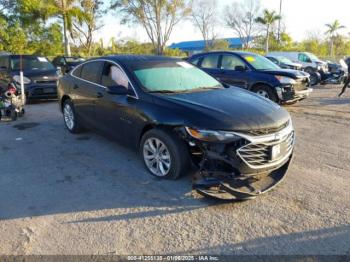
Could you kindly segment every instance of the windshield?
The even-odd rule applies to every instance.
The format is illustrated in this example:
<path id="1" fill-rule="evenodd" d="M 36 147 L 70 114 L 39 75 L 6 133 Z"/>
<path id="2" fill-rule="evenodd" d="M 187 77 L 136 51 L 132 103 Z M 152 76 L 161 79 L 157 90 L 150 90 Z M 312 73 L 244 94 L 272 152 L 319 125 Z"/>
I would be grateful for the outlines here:
<path id="1" fill-rule="evenodd" d="M 222 88 L 222 85 L 216 80 L 201 70 L 186 62 L 180 62 L 176 61 L 172 62 L 168 61 L 164 62 L 159 62 L 143 63 L 142 68 L 138 68 L 133 71 L 137 78 L 145 89 L 146 89 L 150 92 L 178 93 L 179 92 L 192 92 L 205 89 Z"/>
<path id="2" fill-rule="evenodd" d="M 45 57 L 29 56 L 23 56 L 22 59 L 22 69 L 25 70 L 54 70 L 55 68 Z M 11 58 L 11 69 L 14 70 L 20 70 L 21 68 L 21 64 L 20 57 L 15 57 Z"/>
<path id="3" fill-rule="evenodd" d="M 311 53 L 306 53 L 312 61 L 319 61 L 320 59 L 318 57 Z"/>
<path id="4" fill-rule="evenodd" d="M 257 70 L 274 70 L 279 69 L 281 68 L 268 59 L 262 56 L 254 54 L 242 54 L 242 57 L 251 65 Z"/>
<path id="5" fill-rule="evenodd" d="M 278 59 L 280 62 L 287 64 L 292 64 L 293 62 L 289 59 L 282 56 L 279 56 Z"/>

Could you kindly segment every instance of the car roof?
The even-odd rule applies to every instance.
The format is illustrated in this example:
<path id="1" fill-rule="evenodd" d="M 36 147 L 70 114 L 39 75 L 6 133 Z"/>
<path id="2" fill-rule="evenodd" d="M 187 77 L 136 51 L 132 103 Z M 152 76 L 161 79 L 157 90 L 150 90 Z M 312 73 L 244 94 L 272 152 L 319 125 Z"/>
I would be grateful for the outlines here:
<path id="1" fill-rule="evenodd" d="M 177 58 L 162 56 L 142 55 L 108 55 L 110 56 L 105 56 L 92 59 L 93 60 L 104 59 L 111 60 L 117 62 L 121 62 L 126 64 L 130 63 L 145 62 L 147 61 L 152 62 L 162 62 L 177 61 L 181 59 L 179 58 Z"/>
<path id="2" fill-rule="evenodd" d="M 205 56 L 205 55 L 214 54 L 228 54 L 245 55 L 259 55 L 253 52 L 241 51 L 228 51 L 222 50 L 224 51 L 215 51 L 205 52 L 193 55 L 192 57 Z"/>

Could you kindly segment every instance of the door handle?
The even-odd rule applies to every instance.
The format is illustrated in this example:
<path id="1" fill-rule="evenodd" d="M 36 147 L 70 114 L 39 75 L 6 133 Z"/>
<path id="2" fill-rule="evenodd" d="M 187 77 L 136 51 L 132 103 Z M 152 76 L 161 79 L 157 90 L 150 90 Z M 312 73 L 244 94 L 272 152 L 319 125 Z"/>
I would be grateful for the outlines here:
<path id="1" fill-rule="evenodd" d="M 96 97 L 98 98 L 102 98 L 103 96 L 104 95 L 100 92 L 97 92 Z"/>

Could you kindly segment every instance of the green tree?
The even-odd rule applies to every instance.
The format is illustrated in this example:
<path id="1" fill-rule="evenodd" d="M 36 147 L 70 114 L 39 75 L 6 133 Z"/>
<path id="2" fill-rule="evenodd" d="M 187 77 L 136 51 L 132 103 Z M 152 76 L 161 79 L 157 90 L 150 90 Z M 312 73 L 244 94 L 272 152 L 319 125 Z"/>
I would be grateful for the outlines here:
<path id="1" fill-rule="evenodd" d="M 346 27 L 342 25 L 341 25 L 339 21 L 337 20 L 336 20 L 332 23 L 324 25 L 328 28 L 326 29 L 328 29 L 325 34 L 328 36 L 329 36 L 330 42 L 330 54 L 333 58 L 334 54 L 334 42 L 338 35 L 339 30 L 343 29 Z"/>
<path id="2" fill-rule="evenodd" d="M 208 47 L 206 48 L 208 51 L 213 50 L 228 50 L 230 49 L 230 45 L 228 41 L 223 39 L 220 39 L 212 41 Z"/>
<path id="3" fill-rule="evenodd" d="M 18 22 L 16 22 L 12 24 L 9 23 L 6 18 L 2 17 L 0 17 L 0 50 L 1 50 L 13 53 L 26 53 L 27 49 L 26 47 L 27 45 L 27 41 L 25 32 L 22 28 Z"/>
<path id="4" fill-rule="evenodd" d="M 172 33 L 174 28 L 181 20 L 190 15 L 191 9 L 189 6 L 189 0 L 113 0 L 111 8 L 119 11 L 124 14 L 122 21 L 124 23 L 134 23 L 139 24 L 144 28 L 158 55 L 162 55 L 163 54 L 167 43 Z"/>
<path id="5" fill-rule="evenodd" d="M 277 15 L 275 11 L 270 11 L 266 9 L 263 12 L 263 16 L 259 17 L 256 18 L 256 22 L 261 24 L 261 25 L 265 26 L 266 33 L 265 44 L 265 52 L 268 53 L 269 51 L 269 47 L 270 31 L 275 22 L 281 19 L 281 16 Z"/>
<path id="6" fill-rule="evenodd" d="M 102 28 L 104 25 L 99 22 L 102 16 L 103 12 L 102 8 L 103 2 L 99 0 L 80 0 L 80 4 L 81 8 L 85 15 L 80 19 L 74 19 L 73 26 L 74 30 L 73 31 L 73 39 L 77 39 L 80 46 L 83 47 L 87 55 L 89 56 L 93 55 L 92 52 L 93 37 L 95 32 Z"/>
<path id="7" fill-rule="evenodd" d="M 65 55 L 70 56 L 71 54 L 69 39 L 69 32 L 72 33 L 73 23 L 73 19 L 75 18 L 81 21 L 85 17 L 85 13 L 77 6 L 77 0 L 21 0 L 21 11 L 27 14 L 33 19 L 41 19 L 46 21 L 50 18 L 56 17 L 62 20 L 63 25 L 64 43 L 65 51 Z"/>

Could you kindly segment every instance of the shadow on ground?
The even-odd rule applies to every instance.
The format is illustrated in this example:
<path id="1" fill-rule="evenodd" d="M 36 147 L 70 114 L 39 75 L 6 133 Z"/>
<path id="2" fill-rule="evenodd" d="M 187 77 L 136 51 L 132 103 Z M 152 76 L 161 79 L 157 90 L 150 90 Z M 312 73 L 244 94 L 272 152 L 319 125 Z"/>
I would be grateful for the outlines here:
<path id="1" fill-rule="evenodd" d="M 310 261 L 349 261 L 350 257 L 350 225 L 345 225 L 343 226 L 310 231 L 287 234 L 253 239 L 248 241 L 235 244 L 231 244 L 216 246 L 208 246 L 201 249 L 187 251 L 182 254 L 222 254 L 261 255 L 279 255 L 283 254 L 294 255 L 290 252 L 292 249 L 295 255 L 339 255 L 336 257 L 322 257 L 326 260 L 307 260 Z M 339 250 L 347 250 L 345 254 L 339 254 Z M 289 261 L 306 261 L 304 260 L 286 260 Z M 327 249 L 327 253 L 323 252 Z M 178 255 L 182 255 L 181 251 Z M 316 247 L 319 250 L 315 250 Z M 340 255 L 343 255 L 344 257 L 339 256 Z"/>

